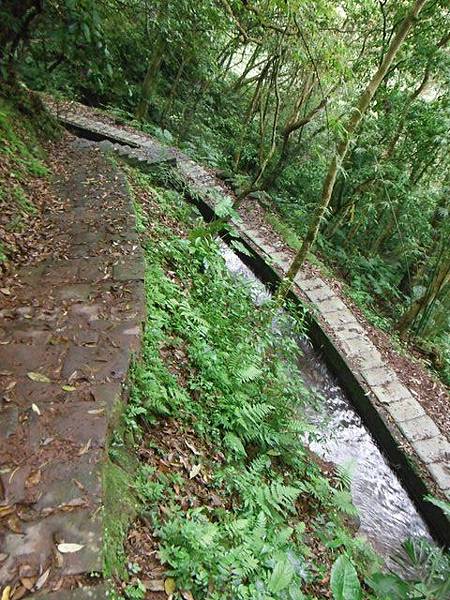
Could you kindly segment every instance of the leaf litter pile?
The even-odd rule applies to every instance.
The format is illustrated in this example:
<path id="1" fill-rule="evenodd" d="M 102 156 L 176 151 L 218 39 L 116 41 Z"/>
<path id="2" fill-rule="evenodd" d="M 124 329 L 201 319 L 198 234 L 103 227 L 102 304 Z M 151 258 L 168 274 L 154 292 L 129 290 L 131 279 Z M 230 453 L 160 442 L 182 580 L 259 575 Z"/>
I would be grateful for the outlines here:
<path id="1" fill-rule="evenodd" d="M 28 120 L 24 114 L 19 114 L 3 98 L 0 102 L 0 275 L 4 276 L 1 292 L 5 297 L 9 296 L 7 276 L 20 265 L 33 263 L 49 257 L 59 257 L 66 250 L 57 238 L 58 227 L 53 217 L 64 212 L 65 202 L 57 197 L 51 186 L 50 173 L 60 174 L 64 169 L 64 161 L 65 144 L 57 144 L 50 140 L 48 134 L 36 128 L 34 121 Z"/>
<path id="2" fill-rule="evenodd" d="M 122 433 L 114 437 L 109 448 L 112 462 L 129 439 L 137 462 L 132 487 L 139 500 L 138 516 L 128 529 L 125 545 L 127 575 L 116 579 L 117 597 L 135 599 L 182 598 L 186 600 L 213 599 L 281 598 L 292 599 L 332 597 L 330 575 L 332 564 L 343 554 L 353 570 L 366 571 L 380 563 L 369 547 L 355 535 L 350 521 L 355 515 L 347 480 L 311 455 L 299 441 L 306 427 L 299 416 L 309 397 L 295 366 L 298 351 L 290 340 L 275 340 L 270 324 L 274 313 L 270 302 L 256 309 L 245 283 L 233 280 L 227 271 L 216 241 L 212 239 L 197 213 L 171 186 L 171 172 L 162 170 L 146 176 L 129 169 L 128 176 L 135 198 L 137 222 L 146 254 L 147 319 L 142 354 L 134 365 Z"/>

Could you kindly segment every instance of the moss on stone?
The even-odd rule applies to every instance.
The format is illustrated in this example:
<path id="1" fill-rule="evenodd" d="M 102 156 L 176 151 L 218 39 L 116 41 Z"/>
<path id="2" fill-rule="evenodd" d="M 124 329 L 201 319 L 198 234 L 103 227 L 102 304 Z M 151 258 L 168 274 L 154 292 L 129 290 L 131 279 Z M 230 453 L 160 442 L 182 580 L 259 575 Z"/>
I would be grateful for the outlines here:
<path id="1" fill-rule="evenodd" d="M 114 420 L 116 424 L 108 443 L 108 457 L 103 468 L 103 492 L 104 496 L 103 517 L 103 574 L 105 578 L 118 577 L 123 580 L 127 580 L 126 557 L 124 550 L 124 544 L 129 526 L 138 513 L 140 505 L 135 491 L 134 480 L 138 462 L 131 450 L 132 442 L 127 435 L 127 427 L 123 416 L 125 404 L 123 401 L 120 408 L 116 405 Z M 122 415 L 116 413 L 121 409 Z"/>

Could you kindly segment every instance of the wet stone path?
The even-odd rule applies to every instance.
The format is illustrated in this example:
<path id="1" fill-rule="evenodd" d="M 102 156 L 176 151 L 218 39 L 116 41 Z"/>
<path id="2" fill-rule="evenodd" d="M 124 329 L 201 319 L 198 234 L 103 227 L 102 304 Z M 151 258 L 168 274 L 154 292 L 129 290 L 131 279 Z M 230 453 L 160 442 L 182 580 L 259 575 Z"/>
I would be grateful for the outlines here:
<path id="1" fill-rule="evenodd" d="M 406 446 L 440 493 L 450 499 L 450 443 L 448 438 L 425 411 L 413 394 L 400 380 L 393 368 L 387 363 L 353 313 L 323 279 L 306 271 L 301 271 L 295 279 L 294 291 L 302 299 L 313 305 L 317 321 L 332 340 L 386 423 L 397 439 L 400 446 Z M 204 168 L 176 149 L 166 147 L 149 136 L 128 127 L 120 128 L 95 114 L 86 116 L 88 109 L 75 105 L 73 109 L 57 110 L 52 107 L 62 122 L 73 128 L 92 133 L 108 141 L 100 143 L 107 149 L 111 149 L 133 160 L 141 153 L 140 162 L 152 163 L 158 155 L 170 161 L 176 160 L 177 168 L 210 206 L 214 206 L 218 196 L 227 194 L 222 182 Z M 282 249 L 282 244 L 269 242 L 263 231 L 246 218 L 232 223 L 238 232 L 261 257 L 281 276 L 287 271 L 291 258 Z M 125 147 L 132 149 L 131 154 Z"/>
<path id="2" fill-rule="evenodd" d="M 8 585 L 18 598 L 32 590 L 38 598 L 76 599 L 105 597 L 103 587 L 64 591 L 84 583 L 86 574 L 102 570 L 102 469 L 105 459 L 106 441 L 123 394 L 123 387 L 133 353 L 139 350 L 144 310 L 144 260 L 136 233 L 133 209 L 124 178 L 99 152 L 74 141 L 68 149 L 65 171 L 57 183 L 57 191 L 67 204 L 63 212 L 49 215 L 57 233 L 54 243 L 62 247 L 61 260 L 48 260 L 20 270 L 6 296 L 0 294 L 0 518 L 0 591 Z M 60 590 L 50 594 L 44 590 Z"/>

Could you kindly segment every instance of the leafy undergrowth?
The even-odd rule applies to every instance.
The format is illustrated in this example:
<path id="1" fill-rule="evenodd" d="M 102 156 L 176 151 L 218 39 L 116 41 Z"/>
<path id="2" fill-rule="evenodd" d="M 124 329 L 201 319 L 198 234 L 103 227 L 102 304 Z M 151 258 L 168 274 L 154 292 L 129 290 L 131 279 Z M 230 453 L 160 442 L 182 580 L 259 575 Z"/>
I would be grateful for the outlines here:
<path id="1" fill-rule="evenodd" d="M 273 310 L 270 303 L 256 309 L 244 284 L 236 283 L 228 273 L 216 242 L 206 237 L 189 238 L 189 230 L 198 226 L 198 217 L 171 187 L 155 187 L 146 176 L 129 173 L 141 209 L 138 213 L 138 228 L 145 232 L 147 308 L 148 314 L 141 360 L 135 365 L 125 426 L 132 433 L 140 462 L 135 484 L 142 503 L 142 514 L 130 529 L 127 540 L 129 580 L 117 586 L 124 598 L 155 598 L 173 594 L 174 598 L 246 599 L 251 598 L 330 598 L 330 569 L 337 556 L 345 554 L 364 575 L 378 563 L 370 549 L 343 524 L 355 513 L 345 479 L 313 458 L 298 441 L 306 426 L 299 416 L 308 397 L 295 366 L 298 351 L 290 341 L 275 340 L 270 325 Z M 111 446 L 112 459 L 123 442 L 118 438 Z"/>
<path id="2" fill-rule="evenodd" d="M 17 108 L 17 104 L 5 98 L 0 97 L 0 271 L 8 268 L 10 263 L 17 263 L 26 259 L 34 249 L 34 233 L 37 229 L 36 224 L 40 214 L 48 202 L 50 195 L 47 178 L 49 170 L 46 164 L 46 156 L 42 146 L 43 132 L 41 128 L 49 117 L 43 114 L 39 116 L 40 121 L 24 114 Z"/>
<path id="3" fill-rule="evenodd" d="M 355 509 L 351 502 L 348 476 L 321 462 L 301 445 L 300 436 L 309 428 L 300 417 L 310 399 L 297 370 L 298 350 L 290 337 L 276 336 L 272 329 L 273 308 L 270 302 L 256 308 L 246 285 L 233 279 L 227 271 L 217 243 L 206 235 L 198 236 L 203 224 L 196 210 L 171 188 L 170 172 L 164 171 L 148 176 L 127 168 L 131 190 L 135 196 L 137 227 L 143 238 L 146 258 L 147 320 L 141 359 L 134 365 L 124 424 L 109 447 L 111 460 L 121 465 L 125 446 L 132 446 L 135 466 L 128 472 L 129 484 L 139 500 L 138 517 L 131 525 L 126 536 L 125 555 L 114 549 L 122 563 L 121 576 L 116 578 L 116 598 L 135 600 L 171 598 L 189 600 L 264 600 L 392 598 L 445 598 L 436 592 L 445 580 L 448 559 L 436 550 L 423 549 L 426 582 L 407 584 L 394 575 L 380 574 L 380 560 L 363 540 L 354 535 Z M 417 591 L 425 591 L 425 596 L 410 596 Z"/>

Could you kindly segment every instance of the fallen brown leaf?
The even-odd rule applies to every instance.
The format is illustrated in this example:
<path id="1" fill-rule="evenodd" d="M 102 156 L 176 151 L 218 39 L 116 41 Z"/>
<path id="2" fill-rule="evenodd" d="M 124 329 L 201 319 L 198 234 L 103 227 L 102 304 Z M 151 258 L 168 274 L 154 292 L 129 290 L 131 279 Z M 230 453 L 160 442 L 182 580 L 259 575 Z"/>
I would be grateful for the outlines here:
<path id="1" fill-rule="evenodd" d="M 51 383 L 51 380 L 45 375 L 41 373 L 35 372 L 28 372 L 27 374 L 28 378 L 35 382 L 44 383 Z"/>
<path id="2" fill-rule="evenodd" d="M 22 585 L 15 589 L 11 598 L 11 600 L 20 600 L 27 594 L 29 590 L 25 587 Z"/>
<path id="3" fill-rule="evenodd" d="M 25 482 L 25 487 L 28 488 L 32 487 L 38 484 L 41 480 L 41 471 L 39 468 L 38 470 L 31 473 L 27 478 Z"/>
<path id="4" fill-rule="evenodd" d="M 145 586 L 146 590 L 152 592 L 165 591 L 165 584 L 164 580 L 160 579 L 156 579 L 154 580 L 147 580 L 143 581 L 143 585 Z"/>
<path id="5" fill-rule="evenodd" d="M 30 591 L 34 586 L 37 580 L 37 577 L 24 577 L 20 579 L 21 583 L 26 589 Z"/>
<path id="6" fill-rule="evenodd" d="M 20 521 L 19 517 L 15 514 L 9 516 L 7 520 L 7 522 L 9 529 L 15 533 L 19 534 L 23 531 L 21 519 Z"/>
<path id="7" fill-rule="evenodd" d="M 78 454 L 79 454 L 79 456 L 83 455 L 87 453 L 91 445 L 91 439 L 89 439 L 85 445 L 81 448 Z"/>

